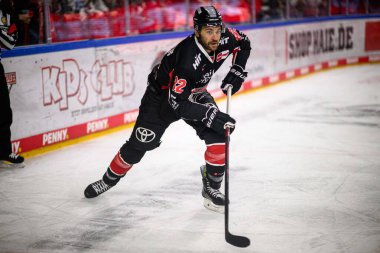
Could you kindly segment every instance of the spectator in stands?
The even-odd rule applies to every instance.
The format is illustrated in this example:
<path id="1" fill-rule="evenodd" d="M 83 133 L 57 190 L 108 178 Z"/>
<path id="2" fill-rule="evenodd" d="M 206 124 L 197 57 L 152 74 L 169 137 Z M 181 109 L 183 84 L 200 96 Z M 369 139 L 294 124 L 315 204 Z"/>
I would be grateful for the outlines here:
<path id="1" fill-rule="evenodd" d="M 44 1 L 42 0 L 31 0 L 30 2 L 29 9 L 32 15 L 31 16 L 31 20 L 29 26 L 29 44 L 40 44 L 44 42 L 45 41 L 44 24 Z"/>
<path id="2" fill-rule="evenodd" d="M 380 1 L 376 0 L 369 0 L 369 13 L 380 13 Z"/>
<path id="3" fill-rule="evenodd" d="M 22 167 L 24 159 L 23 157 L 12 152 L 11 135 L 11 131 L 10 127 L 12 123 L 12 110 L 10 104 L 10 100 L 8 87 L 3 66 L 0 60 L 0 167 L 9 167 L 13 166 Z M 1 48 L 11 49 L 15 46 L 17 38 L 17 28 L 15 22 L 15 14 L 12 0 L 0 0 L 0 56 L 1 54 Z"/>
<path id="4" fill-rule="evenodd" d="M 301 18 L 304 16 L 304 12 L 306 5 L 306 1 L 304 0 L 290 0 L 289 17 L 292 18 Z"/>
<path id="5" fill-rule="evenodd" d="M 102 1 L 104 0 L 87 0 L 86 4 L 85 5 L 88 9 L 89 12 L 105 12 L 109 11 L 109 7 Z"/>
<path id="6" fill-rule="evenodd" d="M 53 0 L 52 3 L 52 12 L 55 13 L 63 14 L 74 13 L 79 13 L 84 7 L 89 0 Z"/>
<path id="7" fill-rule="evenodd" d="M 29 38 L 28 34 L 29 30 L 29 26 L 31 19 L 31 13 L 29 10 L 29 1 L 27 0 L 14 0 L 14 4 L 16 16 L 16 24 L 18 32 L 18 37 L 17 44 L 20 45 L 24 45 L 28 44 L 27 41 Z"/>
<path id="8" fill-rule="evenodd" d="M 365 13 L 365 0 L 349 0 L 348 3 L 348 7 L 347 5 L 347 1 L 345 0 L 332 0 L 331 3 L 331 14 L 333 15 L 337 15 L 356 14 Z"/>
<path id="9" fill-rule="evenodd" d="M 112 10 L 116 8 L 124 6 L 124 1 L 118 0 L 103 0 L 105 5 L 111 10 Z"/>
<path id="10" fill-rule="evenodd" d="M 124 5 L 124 0 L 86 0 L 85 6 L 91 11 L 98 11 L 105 12 L 110 11 L 116 8 L 123 7 Z"/>
<path id="11" fill-rule="evenodd" d="M 318 16 L 328 16 L 329 14 L 329 0 L 321 0 L 321 1 L 318 6 Z"/>
<path id="12" fill-rule="evenodd" d="M 305 0 L 305 6 L 303 12 L 303 17 L 317 17 L 318 15 L 318 7 L 321 1 L 322 0 Z"/>
<path id="13" fill-rule="evenodd" d="M 34 44 L 43 43 L 44 36 L 43 29 L 43 4 L 42 0 L 14 0 L 15 12 L 18 18 L 16 21 L 18 32 L 18 41 L 17 45 L 27 45 Z"/>
<path id="14" fill-rule="evenodd" d="M 262 0 L 261 10 L 260 11 L 258 17 L 258 21 L 261 22 L 271 21 L 284 19 L 285 15 L 285 8 L 286 4 L 285 0 Z"/>
<path id="15" fill-rule="evenodd" d="M 322 16 L 327 16 L 328 14 L 328 6 L 329 0 L 290 0 L 290 12 L 289 17 L 292 18 L 315 17 Z"/>

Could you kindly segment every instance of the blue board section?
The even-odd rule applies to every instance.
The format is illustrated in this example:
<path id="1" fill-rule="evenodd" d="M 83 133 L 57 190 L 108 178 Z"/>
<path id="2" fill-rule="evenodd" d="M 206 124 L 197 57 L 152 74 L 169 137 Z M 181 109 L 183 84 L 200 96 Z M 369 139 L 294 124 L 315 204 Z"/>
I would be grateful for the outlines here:
<path id="1" fill-rule="evenodd" d="M 22 56 L 55 52 L 88 48 L 93 48 L 116 45 L 152 41 L 168 39 L 184 38 L 192 33 L 192 31 L 187 31 L 183 32 L 174 32 L 151 34 L 145 34 L 141 35 L 106 39 L 90 40 L 71 42 L 29 46 L 17 47 L 10 51 L 2 50 L 2 58 Z M 340 16 L 326 17 L 284 21 L 280 22 L 251 24 L 234 26 L 236 28 L 240 30 L 251 30 L 285 26 L 309 23 L 318 23 L 337 20 L 369 19 L 376 19 L 380 18 L 380 15 L 364 15 Z"/>

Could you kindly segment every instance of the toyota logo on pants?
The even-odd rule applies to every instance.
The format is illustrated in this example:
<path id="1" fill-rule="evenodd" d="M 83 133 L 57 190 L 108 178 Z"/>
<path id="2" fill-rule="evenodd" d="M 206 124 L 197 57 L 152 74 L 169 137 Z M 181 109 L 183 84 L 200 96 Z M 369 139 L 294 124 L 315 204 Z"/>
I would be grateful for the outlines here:
<path id="1" fill-rule="evenodd" d="M 151 130 L 142 127 L 138 127 L 136 130 L 136 137 L 140 142 L 147 143 L 152 141 L 155 137 L 155 133 Z"/>

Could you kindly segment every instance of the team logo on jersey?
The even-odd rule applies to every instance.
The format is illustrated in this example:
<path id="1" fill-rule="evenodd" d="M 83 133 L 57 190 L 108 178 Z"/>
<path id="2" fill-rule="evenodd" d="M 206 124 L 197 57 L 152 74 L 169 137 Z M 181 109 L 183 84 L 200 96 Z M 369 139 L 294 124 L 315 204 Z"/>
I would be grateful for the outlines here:
<path id="1" fill-rule="evenodd" d="M 173 48 L 167 52 L 166 55 L 169 56 L 172 54 L 173 54 L 173 53 L 175 49 L 176 48 Z"/>
<path id="2" fill-rule="evenodd" d="M 201 61 L 201 55 L 200 53 L 196 55 L 194 60 L 193 67 L 195 70 L 197 69 Z"/>
<path id="3" fill-rule="evenodd" d="M 178 75 L 177 77 L 176 75 L 174 83 L 172 90 L 177 93 L 180 94 L 184 91 L 185 86 L 187 85 L 187 81 L 184 79 L 178 79 Z"/>
<path id="4" fill-rule="evenodd" d="M 229 37 L 224 37 L 220 39 L 220 45 L 224 45 L 228 43 Z"/>
<path id="5" fill-rule="evenodd" d="M 179 104 L 174 100 L 177 98 L 170 93 L 169 94 L 169 99 L 168 101 L 171 107 L 175 110 L 178 108 Z"/>
<path id="6" fill-rule="evenodd" d="M 155 134 L 152 130 L 146 128 L 140 127 L 138 127 L 135 134 L 137 139 L 141 142 L 146 143 L 148 143 L 154 140 L 156 135 Z"/>
<path id="7" fill-rule="evenodd" d="M 216 61 L 218 62 L 222 60 L 227 58 L 229 54 L 229 50 L 226 50 L 222 52 L 217 55 L 217 57 Z"/>
<path id="8" fill-rule="evenodd" d="M 214 73 L 214 70 L 213 69 L 203 75 L 201 80 L 196 83 L 198 84 L 207 84 L 210 80 L 212 77 Z"/>

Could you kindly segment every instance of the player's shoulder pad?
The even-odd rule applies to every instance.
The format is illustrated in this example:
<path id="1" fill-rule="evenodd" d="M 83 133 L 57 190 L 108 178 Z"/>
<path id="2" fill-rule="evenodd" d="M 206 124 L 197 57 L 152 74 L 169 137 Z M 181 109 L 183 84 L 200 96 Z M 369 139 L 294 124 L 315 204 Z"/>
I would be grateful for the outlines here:
<path id="1" fill-rule="evenodd" d="M 240 31 L 235 28 L 230 27 L 226 27 L 225 30 L 225 32 L 231 36 L 237 41 L 243 40 L 247 40 L 248 39 L 247 35 Z"/>
<path id="2" fill-rule="evenodd" d="M 191 71 L 193 68 L 194 59 L 196 58 L 199 53 L 198 48 L 195 42 L 194 37 L 195 36 L 190 36 L 187 38 L 178 45 L 178 56 L 176 69 L 178 69 L 186 71 Z"/>
<path id="3" fill-rule="evenodd" d="M 251 43 L 247 35 L 244 33 L 234 28 L 229 27 L 227 28 L 226 26 L 226 33 L 230 36 L 228 37 L 232 37 L 232 40 L 239 44 L 242 50 L 243 49 L 251 49 L 250 43 Z"/>

